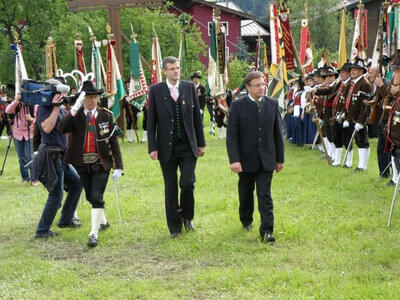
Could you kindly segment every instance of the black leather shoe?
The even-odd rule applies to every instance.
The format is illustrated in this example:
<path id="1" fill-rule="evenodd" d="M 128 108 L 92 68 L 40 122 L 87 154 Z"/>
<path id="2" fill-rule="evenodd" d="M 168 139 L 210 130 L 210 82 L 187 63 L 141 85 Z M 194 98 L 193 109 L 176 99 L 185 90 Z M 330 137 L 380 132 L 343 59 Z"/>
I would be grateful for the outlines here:
<path id="1" fill-rule="evenodd" d="M 395 186 L 396 184 L 391 180 L 385 185 L 388 187 Z"/>
<path id="2" fill-rule="evenodd" d="M 350 169 L 353 168 L 346 165 L 343 165 L 343 169 L 344 168 Z"/>
<path id="3" fill-rule="evenodd" d="M 71 222 L 67 223 L 62 223 L 60 222 L 56 225 L 60 228 L 77 228 L 81 227 L 81 223 L 75 219 L 74 218 Z"/>
<path id="4" fill-rule="evenodd" d="M 193 220 L 184 219 L 184 226 L 186 231 L 194 231 L 195 229 L 194 225 Z"/>
<path id="5" fill-rule="evenodd" d="M 181 235 L 181 232 L 174 232 L 170 234 L 170 238 L 174 238 L 172 239 L 177 238 Z"/>
<path id="6" fill-rule="evenodd" d="M 92 234 L 91 236 L 90 234 L 87 244 L 87 246 L 92 247 L 96 247 L 98 245 L 98 241 L 96 237 L 94 237 L 96 236 Z"/>
<path id="7" fill-rule="evenodd" d="M 252 224 L 246 225 L 243 224 L 243 230 L 247 231 L 247 232 L 251 231 L 252 228 Z"/>
<path id="8" fill-rule="evenodd" d="M 272 233 L 265 233 L 261 238 L 261 242 L 266 243 L 273 243 L 275 242 L 275 238 L 272 235 Z"/>
<path id="9" fill-rule="evenodd" d="M 352 172 L 362 172 L 366 170 L 363 169 L 358 167 Z"/>
<path id="10" fill-rule="evenodd" d="M 38 233 L 35 234 L 35 239 L 45 239 L 54 237 L 58 236 L 58 233 L 52 232 L 50 229 L 48 232 Z"/>
<path id="11" fill-rule="evenodd" d="M 110 227 L 110 223 L 108 222 L 104 224 L 100 224 L 99 231 L 104 231 Z"/>

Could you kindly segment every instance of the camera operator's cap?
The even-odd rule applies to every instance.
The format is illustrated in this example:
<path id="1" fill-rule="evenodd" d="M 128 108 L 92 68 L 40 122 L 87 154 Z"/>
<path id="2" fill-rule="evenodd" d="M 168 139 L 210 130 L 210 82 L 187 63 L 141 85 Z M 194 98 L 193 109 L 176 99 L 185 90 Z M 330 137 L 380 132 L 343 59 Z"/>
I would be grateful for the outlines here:
<path id="1" fill-rule="evenodd" d="M 103 94 L 104 90 L 103 89 L 97 90 L 92 81 L 91 81 L 88 80 L 83 82 L 82 90 L 80 91 L 84 91 L 86 94 L 87 95 L 98 95 Z"/>
<path id="2" fill-rule="evenodd" d="M 365 65 L 364 59 L 363 61 L 361 58 L 356 58 L 355 62 L 351 65 L 351 68 L 360 69 L 364 70 L 363 71 L 363 73 L 367 73 L 368 71 Z"/>
<path id="3" fill-rule="evenodd" d="M 194 79 L 192 78 L 197 78 L 201 79 L 202 77 L 200 73 L 198 72 L 194 72 L 192 76 L 189 78 Z"/>

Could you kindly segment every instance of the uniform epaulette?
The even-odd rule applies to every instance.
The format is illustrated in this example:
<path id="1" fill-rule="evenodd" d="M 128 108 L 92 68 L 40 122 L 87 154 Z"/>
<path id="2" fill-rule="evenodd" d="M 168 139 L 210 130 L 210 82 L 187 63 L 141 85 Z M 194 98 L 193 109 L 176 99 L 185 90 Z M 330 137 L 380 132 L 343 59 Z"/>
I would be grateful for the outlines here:
<path id="1" fill-rule="evenodd" d="M 103 110 L 111 114 L 113 114 L 113 112 L 107 108 L 103 107 L 102 108 Z"/>

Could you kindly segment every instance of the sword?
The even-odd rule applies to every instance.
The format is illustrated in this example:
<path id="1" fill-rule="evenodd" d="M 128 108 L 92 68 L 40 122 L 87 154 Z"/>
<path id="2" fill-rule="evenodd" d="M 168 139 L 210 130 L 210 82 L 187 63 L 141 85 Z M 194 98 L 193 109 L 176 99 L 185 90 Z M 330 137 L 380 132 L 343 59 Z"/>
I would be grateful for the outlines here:
<path id="1" fill-rule="evenodd" d="M 318 139 L 319 134 L 317 130 L 314 138 L 313 143 L 310 149 L 313 150 L 314 150 L 314 149 L 316 145 L 316 143 Z"/>
<path id="2" fill-rule="evenodd" d="M 383 174 L 387 171 L 387 169 L 391 166 L 392 162 L 390 161 L 383 171 L 380 173 L 379 178 L 381 178 Z"/>
<path id="3" fill-rule="evenodd" d="M 398 191 L 399 184 L 400 180 L 400 175 L 397 180 L 395 188 L 392 199 L 389 215 L 388 220 L 387 226 L 389 229 L 391 225 L 391 221 L 394 208 L 396 198 Z"/>
<path id="4" fill-rule="evenodd" d="M 116 201 L 118 213 L 120 221 L 121 227 L 122 234 L 124 231 L 123 224 L 121 214 L 119 199 L 118 190 L 118 185 L 116 180 L 114 180 L 115 187 Z"/>
<path id="5" fill-rule="evenodd" d="M 357 131 L 355 128 L 352 134 L 351 138 L 347 147 L 346 152 L 344 158 L 344 165 L 346 162 L 347 156 L 350 150 L 350 148 L 354 139 L 355 135 Z"/>

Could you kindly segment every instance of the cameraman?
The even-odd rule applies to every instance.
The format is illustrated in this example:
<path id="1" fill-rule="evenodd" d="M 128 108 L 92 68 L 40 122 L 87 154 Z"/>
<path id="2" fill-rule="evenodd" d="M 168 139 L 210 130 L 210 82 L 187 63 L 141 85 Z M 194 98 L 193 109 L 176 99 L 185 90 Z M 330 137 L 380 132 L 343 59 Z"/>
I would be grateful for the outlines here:
<path id="1" fill-rule="evenodd" d="M 14 100 L 6 107 L 5 111 L 7 115 L 13 114 L 15 115 L 13 127 L 12 132 L 14 140 L 15 147 L 18 155 L 19 165 L 21 175 L 23 184 L 31 182 L 31 178 L 29 173 L 30 169 L 27 168 L 26 165 L 32 158 L 32 142 L 34 127 L 35 120 L 34 116 L 37 111 L 37 106 L 34 106 L 21 102 L 21 95 L 17 94 Z"/>
<path id="2" fill-rule="evenodd" d="M 38 108 L 37 121 L 41 137 L 41 142 L 38 150 L 38 154 L 35 158 L 33 165 L 33 177 L 38 179 L 47 187 L 49 194 L 36 231 L 35 238 L 46 238 L 56 236 L 50 229 L 58 209 L 60 208 L 63 197 L 63 191 L 64 185 L 68 185 L 68 193 L 62 211 L 58 227 L 63 228 L 67 227 L 76 228 L 80 227 L 80 223 L 73 219 L 74 213 L 81 194 L 82 188 L 79 176 L 74 168 L 69 164 L 63 163 L 63 157 L 67 147 L 67 142 L 66 135 L 57 131 L 57 126 L 67 111 L 62 106 L 63 98 L 67 94 L 56 94 L 51 101 L 53 105 L 49 107 L 42 105 Z M 57 80 L 52 79 L 47 81 L 55 86 L 62 83 Z"/>
<path id="3" fill-rule="evenodd" d="M 8 118 L 6 112 L 5 114 L 5 109 L 9 102 L 6 91 L 7 91 L 5 85 L 1 85 L 0 88 L 0 136 L 1 138 L 4 128 L 6 128 L 6 133 L 9 137 L 11 134 L 11 125 Z"/>

